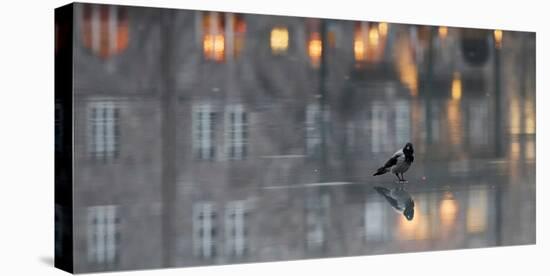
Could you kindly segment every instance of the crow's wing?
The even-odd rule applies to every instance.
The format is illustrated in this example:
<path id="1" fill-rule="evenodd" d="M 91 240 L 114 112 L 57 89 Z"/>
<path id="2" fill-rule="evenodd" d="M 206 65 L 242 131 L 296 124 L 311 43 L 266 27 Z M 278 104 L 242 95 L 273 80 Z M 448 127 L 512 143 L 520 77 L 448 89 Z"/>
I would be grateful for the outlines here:
<path id="1" fill-rule="evenodd" d="M 384 168 L 389 168 L 397 164 L 398 158 L 403 154 L 399 152 L 397 152 L 385 163 Z"/>

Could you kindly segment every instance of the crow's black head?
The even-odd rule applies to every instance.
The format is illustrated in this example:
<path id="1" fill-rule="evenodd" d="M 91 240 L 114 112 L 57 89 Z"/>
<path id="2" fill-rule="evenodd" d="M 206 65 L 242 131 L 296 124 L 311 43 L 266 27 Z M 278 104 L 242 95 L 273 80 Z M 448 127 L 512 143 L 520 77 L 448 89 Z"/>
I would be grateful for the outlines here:
<path id="1" fill-rule="evenodd" d="M 414 151 L 412 143 L 408 142 L 410 143 L 407 143 L 403 149 L 403 152 L 407 155 L 411 155 L 415 152 Z"/>

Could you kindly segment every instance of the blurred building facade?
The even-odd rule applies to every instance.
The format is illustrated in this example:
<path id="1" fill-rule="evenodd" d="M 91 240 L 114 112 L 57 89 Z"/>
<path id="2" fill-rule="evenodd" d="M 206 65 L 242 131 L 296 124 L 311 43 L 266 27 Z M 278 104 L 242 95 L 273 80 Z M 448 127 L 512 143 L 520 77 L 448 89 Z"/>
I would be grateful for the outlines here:
<path id="1" fill-rule="evenodd" d="M 534 86 L 534 34 L 480 30 L 273 16 L 81 4 L 76 4 L 74 18 L 74 163 L 74 243 L 76 271 L 121 270 L 263 261 L 534 243 L 534 188 L 535 133 Z M 419 183 L 409 185 L 417 206 L 413 222 L 395 213 L 366 183 L 383 185 L 393 178 L 371 180 L 371 172 L 407 141 L 414 142 L 416 153 L 414 168 L 406 177 Z"/>

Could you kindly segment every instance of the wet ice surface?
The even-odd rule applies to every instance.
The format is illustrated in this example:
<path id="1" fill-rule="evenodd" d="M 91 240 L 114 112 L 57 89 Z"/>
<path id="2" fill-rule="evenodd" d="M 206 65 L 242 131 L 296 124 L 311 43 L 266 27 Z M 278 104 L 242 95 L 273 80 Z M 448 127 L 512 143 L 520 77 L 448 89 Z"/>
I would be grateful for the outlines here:
<path id="1" fill-rule="evenodd" d="M 467 169 L 458 174 L 446 173 L 409 176 L 408 182 L 404 184 L 396 181 L 394 177 L 388 176 L 383 180 L 359 182 L 333 182 L 297 185 L 291 187 L 285 186 L 280 189 L 302 189 L 291 193 L 301 195 L 321 205 L 314 207 L 321 209 L 314 215 L 315 219 L 331 221 L 325 228 L 318 226 L 316 239 L 312 238 L 312 243 L 323 241 L 319 254 L 329 256 L 402 252 L 425 250 L 438 250 L 460 248 L 473 248 L 490 246 L 533 243 L 536 225 L 525 222 L 534 220 L 534 184 L 534 178 L 520 173 L 516 179 L 509 179 L 510 175 L 501 171 L 520 169 L 532 170 L 535 164 L 511 164 L 507 161 L 482 160 L 475 163 L 480 169 L 475 177 L 469 176 L 476 173 L 476 169 Z M 397 212 L 391 202 L 374 191 L 374 187 L 384 187 L 393 191 L 398 190 L 404 191 L 414 202 L 414 216 L 410 221 L 405 218 L 403 211 Z M 422 164 L 423 169 L 443 171 L 455 164 Z M 281 219 L 278 223 L 285 224 L 285 219 Z M 514 181 L 526 181 L 523 183 L 514 183 Z M 288 196 L 282 200 L 288 202 Z"/>
<path id="2" fill-rule="evenodd" d="M 469 32 L 460 29 L 387 24 L 332 21 L 241 15 L 176 12 L 174 23 L 196 22 L 174 29 L 155 23 L 156 13 L 128 9 L 132 39 L 126 52 L 102 63 L 83 45 L 77 44 L 75 72 L 75 103 L 84 111 L 75 115 L 76 166 L 75 199 L 76 267 L 83 271 L 219 264 L 527 244 L 535 243 L 535 139 L 534 34 L 505 32 L 501 42 L 492 31 Z M 408 183 L 397 183 L 394 174 L 371 175 L 408 141 L 414 143 L 415 161 L 405 175 Z M 231 19 L 237 27 L 218 32 L 212 24 L 221 18 Z M 414 213 L 409 221 L 400 209 L 410 198 L 414 203 Z M 375 186 L 387 189 L 396 197 L 390 200 L 375 190 Z M 161 35 L 172 33 L 179 39 L 167 39 Z"/>
<path id="3" fill-rule="evenodd" d="M 341 182 L 328 176 L 328 182 L 304 183 L 263 187 L 266 191 L 258 191 L 256 200 L 260 204 L 270 202 L 294 210 L 257 214 L 263 218 L 269 217 L 269 225 L 280 225 L 279 232 L 272 234 L 281 241 L 275 244 L 263 244 L 263 251 L 292 251 L 293 243 L 285 243 L 285 232 L 306 231 L 303 251 L 301 257 L 354 255 L 480 247 L 533 243 L 535 235 L 535 209 L 534 162 L 499 159 L 484 159 L 455 162 L 416 162 L 408 174 L 408 183 L 399 183 L 392 174 L 376 178 L 368 176 L 346 177 Z M 374 187 L 384 187 L 393 191 L 400 190 L 414 200 L 414 216 L 410 221 L 405 218 L 403 211 L 397 212 L 391 202 L 375 192 Z M 259 234 L 258 244 L 264 239 L 275 239 L 271 236 Z M 277 258 L 268 254 L 265 258 Z M 285 254 L 277 257 L 285 259 Z"/>

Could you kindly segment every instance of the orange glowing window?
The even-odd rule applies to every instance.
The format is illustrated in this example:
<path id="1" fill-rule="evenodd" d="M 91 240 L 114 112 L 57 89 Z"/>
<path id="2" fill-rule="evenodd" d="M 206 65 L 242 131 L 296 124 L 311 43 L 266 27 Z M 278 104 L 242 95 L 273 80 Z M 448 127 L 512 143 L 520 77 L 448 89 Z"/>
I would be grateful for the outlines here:
<path id="1" fill-rule="evenodd" d="M 399 74 L 399 79 L 410 91 L 411 96 L 418 96 L 418 70 L 417 65 L 415 61 L 414 54 L 414 50 L 411 44 L 410 40 L 403 36 L 400 36 L 396 43 L 396 68 Z"/>
<path id="2" fill-rule="evenodd" d="M 84 47 L 91 50 L 94 54 L 102 58 L 107 58 L 120 53 L 128 47 L 129 37 L 129 26 L 127 12 L 124 7 L 90 4 L 83 5 L 81 32 L 81 39 Z"/>
<path id="3" fill-rule="evenodd" d="M 235 15 L 234 16 L 234 23 L 233 27 L 235 36 L 233 51 L 234 49 L 234 56 L 237 57 L 239 56 L 243 49 L 245 44 L 245 36 L 247 27 L 243 15 L 237 14 Z"/>
<path id="4" fill-rule="evenodd" d="M 458 211 L 458 205 L 456 201 L 451 193 L 447 192 L 444 197 L 444 198 L 441 202 L 439 207 L 440 215 L 440 220 L 444 228 L 445 227 L 451 227 L 455 222 Z"/>
<path id="5" fill-rule="evenodd" d="M 369 35 L 369 40 L 368 38 L 369 46 L 370 47 L 374 47 L 378 46 L 379 42 L 379 36 L 380 38 L 379 32 L 377 28 L 370 28 L 368 33 Z"/>
<path id="6" fill-rule="evenodd" d="M 421 194 L 416 197 L 415 202 L 415 208 L 414 219 L 409 221 L 402 215 L 397 218 L 397 228 L 396 237 L 400 240 L 424 240 L 430 238 L 431 233 L 430 232 L 428 210 L 427 212 L 426 205 L 428 200 L 425 194 Z"/>
<path id="7" fill-rule="evenodd" d="M 355 61 L 359 63 L 368 62 L 374 63 L 380 61 L 384 53 L 385 41 L 388 27 L 386 23 L 381 23 L 377 25 L 366 23 L 368 22 L 357 22 L 355 26 L 353 48 Z"/>
<path id="8" fill-rule="evenodd" d="M 318 67 L 320 63 L 323 47 L 321 37 L 319 33 L 317 32 L 313 32 L 312 34 L 311 32 L 308 42 L 308 53 L 311 62 L 314 67 Z"/>
<path id="9" fill-rule="evenodd" d="M 270 46 L 273 54 L 281 54 L 286 53 L 289 43 L 289 33 L 287 28 L 285 27 L 276 27 L 271 30 L 270 41 Z"/>
<path id="10" fill-rule="evenodd" d="M 386 36 L 388 31 L 388 23 L 384 22 L 380 22 L 378 25 L 378 31 L 381 36 Z"/>
<path id="11" fill-rule="evenodd" d="M 224 61 L 225 57 L 225 34 L 224 30 L 225 26 L 225 19 L 224 14 L 219 13 L 215 12 L 206 12 L 203 17 L 203 51 L 205 59 L 210 60 L 214 60 L 219 62 Z"/>
<path id="12" fill-rule="evenodd" d="M 494 35 L 495 47 L 497 48 L 501 48 L 502 44 L 503 33 L 502 30 L 494 30 Z"/>
<path id="13" fill-rule="evenodd" d="M 365 53 L 365 44 L 363 40 L 359 37 L 356 36 L 355 40 L 354 38 L 354 56 L 356 61 L 362 61 L 366 60 Z"/>
<path id="14" fill-rule="evenodd" d="M 243 16 L 238 14 L 211 12 L 205 12 L 202 19 L 203 27 L 203 53 L 206 60 L 213 60 L 221 63 L 227 59 L 225 58 L 238 57 L 245 45 L 245 35 L 247 27 Z M 225 27 L 229 25 L 229 29 Z"/>
<path id="15" fill-rule="evenodd" d="M 204 36 L 203 42 L 203 46 L 205 57 L 208 59 L 212 59 L 218 61 L 223 61 L 224 58 L 225 42 L 224 36 L 221 34 L 214 35 L 206 34 Z"/>
<path id="16" fill-rule="evenodd" d="M 447 38 L 448 34 L 448 27 L 444 26 L 441 26 L 438 28 L 438 32 L 440 39 L 445 40 Z"/>
<path id="17" fill-rule="evenodd" d="M 447 120 L 449 140 L 451 145 L 461 145 L 463 141 L 463 136 L 464 132 L 463 128 L 462 109 L 459 101 L 455 100 L 452 100 L 447 103 Z"/>
<path id="18" fill-rule="evenodd" d="M 455 72 L 453 76 L 453 78 L 451 88 L 451 95 L 453 100 L 460 100 L 462 95 L 462 83 L 461 76 L 459 72 Z"/>
<path id="19" fill-rule="evenodd" d="M 488 195 L 487 190 L 483 189 L 484 190 L 470 190 L 468 197 L 468 207 L 466 217 L 466 225 L 468 233 L 481 233 L 485 231 L 487 227 L 488 211 Z"/>
<path id="20" fill-rule="evenodd" d="M 336 46 L 336 35 L 335 31 L 329 31 L 327 34 L 328 47 L 329 46 L 331 48 L 335 48 Z"/>

